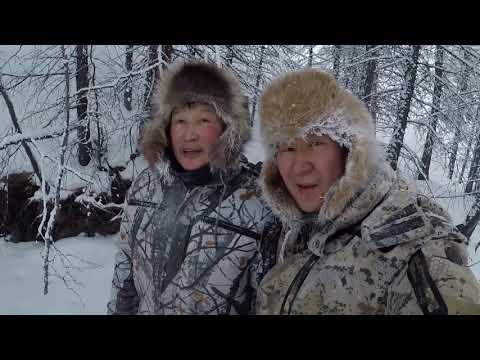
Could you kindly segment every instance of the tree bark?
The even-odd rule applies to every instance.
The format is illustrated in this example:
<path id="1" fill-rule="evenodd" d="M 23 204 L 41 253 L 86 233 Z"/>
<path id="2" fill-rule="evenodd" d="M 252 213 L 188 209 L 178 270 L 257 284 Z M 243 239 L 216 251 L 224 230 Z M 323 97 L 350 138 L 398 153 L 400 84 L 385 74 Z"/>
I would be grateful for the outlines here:
<path id="1" fill-rule="evenodd" d="M 60 155 L 60 166 L 56 180 L 55 193 L 53 208 L 48 212 L 48 216 L 42 218 L 42 223 L 39 228 L 42 229 L 46 218 L 48 218 L 47 226 L 43 236 L 45 243 L 44 272 L 44 295 L 48 294 L 49 278 L 49 267 L 50 261 L 49 257 L 51 245 L 53 242 L 53 238 L 52 233 L 56 218 L 58 214 L 58 210 L 60 201 L 60 193 L 61 185 L 65 169 L 64 165 L 65 163 L 65 155 L 67 151 L 69 133 L 70 119 L 70 108 L 69 104 L 70 96 L 70 84 L 69 82 L 70 74 L 68 62 L 68 58 L 66 53 L 65 46 L 62 46 L 62 54 L 64 59 L 65 75 L 65 128 Z"/>
<path id="2" fill-rule="evenodd" d="M 478 183 L 475 179 L 477 178 L 479 173 L 480 151 L 480 134 L 477 135 L 476 143 L 473 152 L 473 156 L 468 175 L 465 191 L 465 193 L 471 192 L 474 184 Z M 480 106 L 477 106 L 477 109 L 475 118 L 475 122 L 478 124 L 480 112 Z M 480 130 L 478 125 L 476 129 L 478 133 Z"/>
<path id="3" fill-rule="evenodd" d="M 227 45 L 227 49 L 226 64 L 228 68 L 232 68 L 234 55 L 233 45 Z"/>
<path id="4" fill-rule="evenodd" d="M 256 106 L 258 101 L 259 95 L 259 88 L 262 75 L 262 69 L 264 58 L 265 49 L 265 45 L 262 45 L 260 49 L 260 56 L 258 65 L 255 83 L 255 93 L 252 106 L 252 112 L 250 122 L 252 126 L 253 124 L 256 110 Z"/>
<path id="5" fill-rule="evenodd" d="M 464 121 L 464 117 L 467 113 L 466 105 L 462 104 L 459 110 L 457 120 L 455 124 L 455 132 L 448 168 L 448 178 L 451 180 L 453 176 L 458 151 L 459 143 L 461 139 L 461 128 Z M 468 66 L 464 63 L 460 81 L 460 93 L 466 92 L 468 85 L 468 79 L 470 70 Z M 464 50 L 464 60 L 468 60 L 470 55 Z"/>
<path id="6" fill-rule="evenodd" d="M 389 145 L 387 151 L 387 158 L 391 166 L 395 170 L 397 169 L 401 148 L 403 144 L 411 102 L 414 93 L 418 62 L 421 46 L 417 45 L 411 47 L 411 54 L 405 72 L 405 82 L 403 92 L 400 99 L 399 109 L 397 115 L 396 127 L 395 128 Z"/>
<path id="7" fill-rule="evenodd" d="M 366 104 L 367 108 L 371 114 L 374 121 L 374 127 L 376 124 L 376 119 L 375 102 L 376 100 L 374 94 L 376 92 L 377 72 L 377 61 L 376 57 L 378 54 L 378 50 L 370 51 L 376 47 L 376 45 L 366 45 L 366 52 L 368 52 L 367 56 L 370 56 L 371 58 L 367 63 L 366 68 L 365 79 L 363 87 L 363 98 Z"/>
<path id="8" fill-rule="evenodd" d="M 313 64 L 313 50 L 314 46 L 312 45 L 310 45 L 309 48 L 309 54 L 308 63 L 308 67 L 311 68 Z"/>
<path id="9" fill-rule="evenodd" d="M 429 171 L 434 143 L 434 138 L 436 134 L 436 129 L 438 122 L 440 113 L 439 111 L 441 104 L 441 99 L 443 91 L 443 73 L 444 52 L 441 46 L 436 45 L 435 54 L 435 73 L 434 86 L 433 99 L 431 111 L 431 119 L 422 155 L 421 166 L 422 171 L 418 175 L 418 180 L 427 180 L 429 177 Z"/>
<path id="10" fill-rule="evenodd" d="M 127 110 L 130 111 L 132 110 L 132 87 L 130 78 L 127 79 L 127 84 L 124 93 L 124 105 Z M 127 45 L 126 48 L 125 66 L 127 73 L 131 72 L 133 68 L 133 45 Z"/>
<path id="11" fill-rule="evenodd" d="M 90 132 L 89 123 L 87 115 L 88 105 L 88 101 L 87 97 L 88 91 L 86 90 L 79 91 L 79 90 L 88 88 L 89 83 L 88 74 L 88 56 L 87 45 L 76 45 L 76 85 L 78 93 L 77 94 L 77 104 L 76 108 L 77 112 L 77 118 L 80 125 L 77 131 L 77 135 L 79 143 L 78 146 L 78 158 L 80 166 L 87 166 L 91 160 L 92 145 L 90 139 Z"/>
<path id="12" fill-rule="evenodd" d="M 334 77 L 338 80 L 340 72 L 340 62 L 341 58 L 342 46 L 340 45 L 334 45 L 333 56 L 333 71 Z"/>

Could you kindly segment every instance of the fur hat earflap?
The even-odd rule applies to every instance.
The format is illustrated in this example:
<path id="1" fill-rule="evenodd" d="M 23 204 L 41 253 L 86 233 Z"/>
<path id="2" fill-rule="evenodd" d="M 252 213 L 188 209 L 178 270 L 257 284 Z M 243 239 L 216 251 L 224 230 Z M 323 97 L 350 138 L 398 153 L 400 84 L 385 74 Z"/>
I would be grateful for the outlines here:
<path id="1" fill-rule="evenodd" d="M 210 165 L 212 169 L 225 169 L 234 164 L 239 156 L 243 145 L 249 140 L 250 134 L 249 116 L 246 98 L 241 91 L 240 85 L 236 78 L 228 71 L 212 64 L 200 62 L 177 62 L 169 67 L 158 80 L 156 88 L 152 97 L 152 108 L 149 123 L 143 134 L 143 154 L 148 163 L 152 166 L 159 161 L 163 161 L 163 156 L 168 145 L 168 135 L 166 131 L 170 123 L 172 111 L 176 108 L 180 108 L 190 103 L 204 103 L 212 106 L 225 125 L 225 129 L 212 153 Z"/>
<path id="2" fill-rule="evenodd" d="M 265 198 L 276 214 L 284 221 L 289 221 L 302 216 L 300 211 L 284 185 L 277 167 L 275 157 L 279 145 L 310 134 L 326 135 L 343 147 L 348 149 L 345 172 L 344 176 L 332 186 L 326 195 L 319 217 L 332 218 L 344 209 L 352 198 L 365 186 L 377 162 L 377 149 L 373 121 L 364 104 L 355 96 L 339 85 L 332 75 L 316 69 L 308 69 L 288 73 L 272 82 L 265 90 L 260 102 L 260 129 L 267 155 L 259 182 Z"/>

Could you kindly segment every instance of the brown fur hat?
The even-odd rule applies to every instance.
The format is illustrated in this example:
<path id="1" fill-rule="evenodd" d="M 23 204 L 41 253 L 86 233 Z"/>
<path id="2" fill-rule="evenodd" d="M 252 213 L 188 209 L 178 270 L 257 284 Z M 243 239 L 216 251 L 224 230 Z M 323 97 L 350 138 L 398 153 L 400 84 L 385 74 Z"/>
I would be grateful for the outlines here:
<path id="1" fill-rule="evenodd" d="M 170 66 L 158 80 L 157 86 L 152 98 L 152 109 L 149 123 L 144 132 L 143 139 L 143 154 L 148 163 L 152 166 L 163 159 L 163 155 L 168 143 L 168 135 L 165 131 L 170 123 L 173 108 L 182 107 L 189 103 L 196 102 L 209 104 L 214 108 L 217 114 L 225 124 L 226 128 L 213 152 L 210 164 L 213 169 L 224 169 L 234 164 L 238 157 L 244 144 L 250 139 L 250 129 L 248 107 L 246 103 L 247 98 L 242 94 L 239 82 L 231 73 L 212 64 L 197 62 L 177 63 Z"/>
<path id="2" fill-rule="evenodd" d="M 300 136 L 304 136 L 310 133 L 326 135 L 349 150 L 347 158 L 344 176 L 332 186 L 325 196 L 325 201 L 319 214 L 321 219 L 332 219 L 339 215 L 353 198 L 366 184 L 377 161 L 377 153 L 374 128 L 371 117 L 363 103 L 355 96 L 341 87 L 331 75 L 315 69 L 308 69 L 289 73 L 272 82 L 266 89 L 261 99 L 260 110 L 260 128 L 267 156 L 259 181 L 266 200 L 277 215 L 285 222 L 301 218 L 302 214 L 284 184 L 277 167 L 275 158 L 278 145 L 289 142 Z"/>

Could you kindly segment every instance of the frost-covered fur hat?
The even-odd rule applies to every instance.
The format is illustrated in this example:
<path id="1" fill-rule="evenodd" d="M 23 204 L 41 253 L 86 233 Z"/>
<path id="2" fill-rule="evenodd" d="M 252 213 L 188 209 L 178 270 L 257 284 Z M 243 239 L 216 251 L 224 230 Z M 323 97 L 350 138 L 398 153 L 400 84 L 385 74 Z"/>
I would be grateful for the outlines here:
<path id="1" fill-rule="evenodd" d="M 325 196 L 324 204 L 318 216 L 324 219 L 333 219 L 341 214 L 358 193 L 365 187 L 377 161 L 377 152 L 373 122 L 364 104 L 355 96 L 341 87 L 331 75 L 315 69 L 309 69 L 289 73 L 272 82 L 266 89 L 261 99 L 260 110 L 260 126 L 262 137 L 267 154 L 259 181 L 265 198 L 275 213 L 285 222 L 302 218 L 301 212 L 285 186 L 278 170 L 275 158 L 278 146 L 310 133 L 327 135 L 334 141 L 348 149 L 344 176 L 333 185 Z"/>
<path id="2" fill-rule="evenodd" d="M 152 109 L 149 123 L 144 132 L 143 145 L 143 154 L 148 163 L 153 166 L 159 161 L 164 161 L 165 150 L 168 145 L 168 135 L 166 131 L 169 126 L 173 109 L 177 107 L 183 107 L 189 103 L 198 102 L 211 105 L 224 123 L 226 127 L 213 151 L 210 163 L 211 169 L 225 169 L 234 164 L 239 157 L 242 147 L 249 139 L 250 131 L 247 98 L 242 94 L 239 82 L 231 73 L 212 64 L 197 62 L 190 62 L 186 63 L 180 62 L 172 65 L 164 72 L 162 77 L 158 79 L 157 86 L 152 97 Z"/>

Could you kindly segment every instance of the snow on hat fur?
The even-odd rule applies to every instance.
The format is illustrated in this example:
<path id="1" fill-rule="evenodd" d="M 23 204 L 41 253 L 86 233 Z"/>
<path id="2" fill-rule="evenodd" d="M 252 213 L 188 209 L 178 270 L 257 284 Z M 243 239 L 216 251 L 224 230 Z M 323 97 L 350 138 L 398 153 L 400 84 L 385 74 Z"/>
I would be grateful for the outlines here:
<path id="1" fill-rule="evenodd" d="M 261 99 L 260 110 L 260 126 L 262 137 L 267 154 L 259 181 L 265 199 L 276 214 L 285 222 L 301 219 L 302 214 L 284 184 L 276 164 L 275 157 L 278 146 L 310 133 L 329 136 L 332 140 L 349 149 L 346 163 L 344 176 L 335 183 L 326 194 L 324 204 L 318 215 L 322 219 L 332 220 L 341 214 L 348 205 L 365 186 L 377 161 L 377 153 L 373 121 L 364 104 L 355 96 L 341 87 L 331 75 L 315 69 L 308 69 L 288 73 L 274 81 L 266 88 Z"/>
<path id="2" fill-rule="evenodd" d="M 215 110 L 217 114 L 225 124 L 226 128 L 213 151 L 210 163 L 211 169 L 225 169 L 235 163 L 243 145 L 249 140 L 250 130 L 248 108 L 246 104 L 247 98 L 242 94 L 239 82 L 231 73 L 212 64 L 197 62 L 190 62 L 186 63 L 180 62 L 171 65 L 158 80 L 152 99 L 152 109 L 149 123 L 144 132 L 143 145 L 143 154 L 148 163 L 152 166 L 159 161 L 163 161 L 163 155 L 168 144 L 168 135 L 166 131 L 171 119 L 171 115 L 174 108 L 184 106 L 189 103 L 197 102 L 211 105 Z"/>

